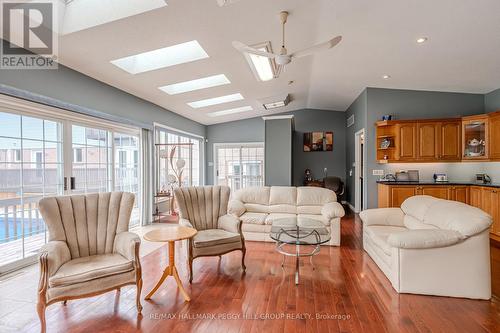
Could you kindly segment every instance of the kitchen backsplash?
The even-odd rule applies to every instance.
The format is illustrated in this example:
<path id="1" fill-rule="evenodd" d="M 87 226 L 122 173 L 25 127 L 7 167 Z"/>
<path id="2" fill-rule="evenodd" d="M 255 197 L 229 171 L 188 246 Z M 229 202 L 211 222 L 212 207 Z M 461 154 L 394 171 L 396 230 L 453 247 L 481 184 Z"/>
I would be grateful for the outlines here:
<path id="1" fill-rule="evenodd" d="M 402 170 L 419 170 L 419 176 L 421 180 L 432 180 L 435 173 L 446 173 L 450 181 L 474 181 L 476 173 L 486 173 L 491 177 L 493 182 L 500 182 L 500 162 L 459 162 L 455 163 L 417 163 L 413 164 L 409 163 L 392 163 L 388 165 L 380 165 L 379 169 L 383 169 L 385 174 L 392 173 Z"/>

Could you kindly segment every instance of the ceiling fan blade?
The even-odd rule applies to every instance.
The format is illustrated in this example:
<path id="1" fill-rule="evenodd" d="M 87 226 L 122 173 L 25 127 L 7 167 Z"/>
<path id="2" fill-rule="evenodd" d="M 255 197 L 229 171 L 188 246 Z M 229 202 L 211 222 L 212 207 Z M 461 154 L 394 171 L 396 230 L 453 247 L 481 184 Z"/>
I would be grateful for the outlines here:
<path id="1" fill-rule="evenodd" d="M 291 57 L 296 58 L 298 58 L 306 56 L 311 55 L 318 52 L 329 49 L 337 45 L 342 40 L 342 36 L 337 36 L 326 42 L 298 51 L 291 54 Z"/>
<path id="2" fill-rule="evenodd" d="M 234 48 L 241 52 L 254 54 L 260 56 L 266 57 L 272 59 L 276 56 L 275 54 L 259 50 L 251 47 L 245 44 L 238 41 L 233 41 L 232 44 Z"/>

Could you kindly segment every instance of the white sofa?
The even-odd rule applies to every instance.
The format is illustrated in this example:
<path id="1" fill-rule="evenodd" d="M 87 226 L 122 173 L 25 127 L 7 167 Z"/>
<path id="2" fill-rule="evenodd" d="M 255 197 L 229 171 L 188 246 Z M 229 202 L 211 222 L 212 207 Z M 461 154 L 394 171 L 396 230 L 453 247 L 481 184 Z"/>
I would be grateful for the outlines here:
<path id="1" fill-rule="evenodd" d="M 364 210 L 360 215 L 363 222 L 363 247 L 387 277 L 397 292 L 443 296 L 462 297 L 476 299 L 491 299 L 491 289 L 489 229 L 492 222 L 491 217 L 479 209 L 459 202 L 439 199 L 428 196 L 414 196 L 405 200 L 400 208 L 385 208 Z"/>
<path id="2" fill-rule="evenodd" d="M 330 228 L 332 238 L 328 245 L 340 246 L 340 218 L 344 216 L 345 212 L 341 204 L 337 202 L 336 194 L 331 190 L 315 187 L 295 187 L 274 186 L 270 187 L 249 187 L 234 192 L 229 203 L 229 213 L 234 215 L 242 221 L 242 231 L 246 240 L 257 241 L 273 241 L 269 236 L 273 220 L 280 218 L 296 217 L 298 225 L 306 223 L 308 218 L 320 221 L 326 226 Z"/>

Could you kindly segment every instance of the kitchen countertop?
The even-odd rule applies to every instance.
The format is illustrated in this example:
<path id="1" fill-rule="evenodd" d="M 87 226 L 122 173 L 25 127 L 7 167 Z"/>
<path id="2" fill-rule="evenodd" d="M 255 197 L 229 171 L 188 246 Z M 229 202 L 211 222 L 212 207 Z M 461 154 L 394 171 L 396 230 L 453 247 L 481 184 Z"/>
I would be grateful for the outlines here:
<path id="1" fill-rule="evenodd" d="M 423 180 L 419 181 L 392 181 L 378 180 L 377 183 L 387 185 L 435 185 L 437 186 L 442 185 L 446 186 L 447 185 L 454 186 L 452 185 L 460 186 L 458 185 L 478 186 L 489 187 L 500 188 L 500 183 L 490 183 L 486 184 L 482 183 L 477 183 L 472 181 L 468 182 L 464 181 L 456 181 L 440 182 L 436 182 L 432 180 L 428 181 Z"/>

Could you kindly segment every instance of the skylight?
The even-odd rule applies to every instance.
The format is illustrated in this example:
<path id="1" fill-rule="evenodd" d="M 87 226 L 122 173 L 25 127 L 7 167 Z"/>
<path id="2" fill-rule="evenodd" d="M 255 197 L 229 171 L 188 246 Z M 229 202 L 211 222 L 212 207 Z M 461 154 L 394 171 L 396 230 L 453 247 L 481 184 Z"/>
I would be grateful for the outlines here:
<path id="1" fill-rule="evenodd" d="M 236 93 L 236 94 L 227 95 L 213 98 L 196 101 L 188 103 L 187 104 L 193 108 L 200 108 L 219 104 L 226 103 L 234 101 L 243 100 L 244 98 L 240 93 Z"/>
<path id="2" fill-rule="evenodd" d="M 274 60 L 261 56 L 253 54 L 248 53 L 244 53 L 246 59 L 252 71 L 258 80 L 263 81 L 267 81 L 272 80 L 275 76 L 275 67 Z M 272 53 L 271 43 L 267 42 L 256 45 L 251 45 L 256 49 L 267 52 Z"/>
<path id="3" fill-rule="evenodd" d="M 132 74 L 136 74 L 158 69 L 207 58 L 209 57 L 197 40 L 191 41 L 171 46 L 134 55 L 110 61 L 112 64 Z"/>
<path id="4" fill-rule="evenodd" d="M 253 110 L 254 109 L 250 106 L 245 106 L 241 107 L 230 109 L 219 111 L 206 114 L 211 117 L 216 117 L 221 116 L 238 113 L 245 112 Z"/>
<path id="5" fill-rule="evenodd" d="M 220 74 L 189 81 L 182 82 L 161 87 L 159 89 L 169 94 L 169 95 L 173 95 L 193 91 L 222 85 L 231 84 L 227 77 L 223 74 Z"/>

